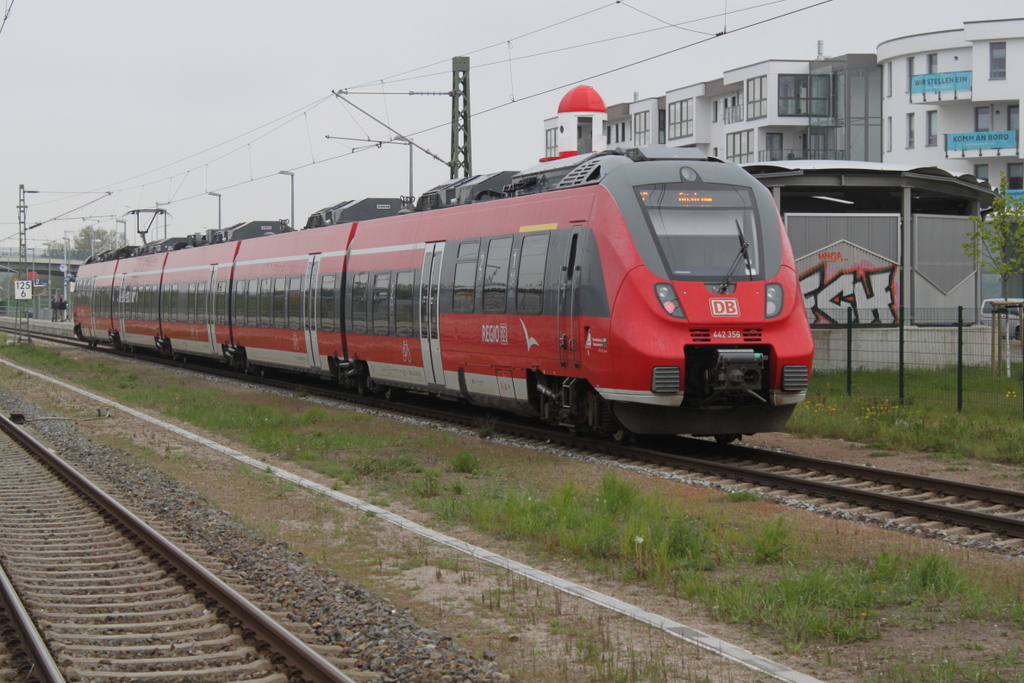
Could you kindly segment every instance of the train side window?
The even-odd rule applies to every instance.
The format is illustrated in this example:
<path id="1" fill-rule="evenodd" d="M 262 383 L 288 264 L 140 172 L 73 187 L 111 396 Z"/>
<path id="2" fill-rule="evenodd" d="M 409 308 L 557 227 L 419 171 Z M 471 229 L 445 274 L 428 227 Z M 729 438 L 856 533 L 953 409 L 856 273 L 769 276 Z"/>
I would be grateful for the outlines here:
<path id="1" fill-rule="evenodd" d="M 259 299 L 258 292 L 259 282 L 257 278 L 248 279 L 246 302 L 246 325 L 250 327 L 257 327 L 258 323 L 259 309 L 258 305 Z"/>
<path id="2" fill-rule="evenodd" d="M 504 313 L 506 309 L 506 299 L 509 267 L 509 261 L 512 245 L 512 237 L 493 239 L 489 242 L 483 288 L 483 310 L 487 312 Z"/>
<path id="3" fill-rule="evenodd" d="M 209 322 L 207 314 L 207 282 L 197 283 L 196 300 L 196 323 L 201 324 L 206 324 Z"/>
<path id="4" fill-rule="evenodd" d="M 335 321 L 337 321 L 335 308 L 336 300 L 336 277 L 333 273 L 329 275 L 322 275 L 320 279 L 319 302 L 319 324 L 318 329 L 325 332 L 335 332 L 339 331 Z"/>
<path id="5" fill-rule="evenodd" d="M 461 243 L 459 246 L 457 259 L 476 259 L 479 251 L 479 240 L 474 240 Z"/>
<path id="6" fill-rule="evenodd" d="M 187 322 L 192 323 L 196 323 L 196 289 L 197 283 L 192 282 L 188 284 L 187 313 Z"/>
<path id="7" fill-rule="evenodd" d="M 549 234 L 527 235 L 523 241 L 518 277 L 517 292 L 517 312 L 525 314 L 540 314 L 543 309 L 544 277 Z"/>
<path id="8" fill-rule="evenodd" d="M 229 284 L 227 280 L 219 280 L 216 284 L 217 289 L 215 302 L 216 312 L 216 316 L 215 323 L 219 325 L 228 325 L 228 307 L 229 301 L 228 286 Z"/>
<path id="9" fill-rule="evenodd" d="M 231 282 L 233 304 L 231 312 L 231 324 L 234 326 L 244 326 L 245 312 L 245 295 L 246 281 L 237 279 Z"/>
<path id="10" fill-rule="evenodd" d="M 286 281 L 284 277 L 274 278 L 273 297 L 273 328 L 285 329 L 285 312 L 286 292 L 285 287 Z"/>
<path id="11" fill-rule="evenodd" d="M 390 273 L 375 273 L 371 306 L 372 308 L 373 333 L 379 335 L 386 335 L 390 334 L 389 317 L 389 307 Z"/>
<path id="12" fill-rule="evenodd" d="M 414 306 L 413 289 L 414 271 L 400 271 L 397 275 L 395 290 L 395 335 L 399 337 L 414 337 Z"/>
<path id="13" fill-rule="evenodd" d="M 367 334 L 367 293 L 368 273 L 358 273 L 353 276 L 351 302 L 352 300 L 352 307 L 351 330 L 353 334 Z"/>
<path id="14" fill-rule="evenodd" d="M 302 277 L 291 277 L 288 279 L 287 300 L 287 323 L 288 329 L 295 330 L 301 329 L 301 306 L 302 294 L 301 289 Z"/>
<path id="15" fill-rule="evenodd" d="M 271 278 L 264 278 L 260 280 L 259 302 L 259 326 L 265 328 L 270 328 L 272 325 L 273 284 Z"/>

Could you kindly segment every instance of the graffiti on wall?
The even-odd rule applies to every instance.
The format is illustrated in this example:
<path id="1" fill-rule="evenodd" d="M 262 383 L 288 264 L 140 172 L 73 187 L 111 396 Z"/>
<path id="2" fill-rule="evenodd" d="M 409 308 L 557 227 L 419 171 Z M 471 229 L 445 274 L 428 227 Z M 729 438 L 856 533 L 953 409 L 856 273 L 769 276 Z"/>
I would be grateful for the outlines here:
<path id="1" fill-rule="evenodd" d="M 842 241 L 800 258 L 797 263 L 805 306 L 813 313 L 813 324 L 845 324 L 851 311 L 854 324 L 893 324 L 899 322 L 898 265 L 848 242 Z"/>

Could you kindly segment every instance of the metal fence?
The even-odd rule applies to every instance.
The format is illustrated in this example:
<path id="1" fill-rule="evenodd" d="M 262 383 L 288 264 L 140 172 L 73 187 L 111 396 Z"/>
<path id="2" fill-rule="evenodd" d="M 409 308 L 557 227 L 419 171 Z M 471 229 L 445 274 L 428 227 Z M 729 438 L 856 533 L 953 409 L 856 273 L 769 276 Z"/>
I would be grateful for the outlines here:
<path id="1" fill-rule="evenodd" d="M 814 325 L 815 355 L 812 390 L 901 405 L 911 403 L 936 402 L 951 410 L 1011 414 L 1024 418 L 1024 352 L 1020 338 L 1021 310 L 1012 309 L 983 316 L 978 309 L 958 308 L 916 309 L 910 314 L 901 308 L 895 322 L 876 321 L 871 311 L 849 310 L 845 324 Z"/>

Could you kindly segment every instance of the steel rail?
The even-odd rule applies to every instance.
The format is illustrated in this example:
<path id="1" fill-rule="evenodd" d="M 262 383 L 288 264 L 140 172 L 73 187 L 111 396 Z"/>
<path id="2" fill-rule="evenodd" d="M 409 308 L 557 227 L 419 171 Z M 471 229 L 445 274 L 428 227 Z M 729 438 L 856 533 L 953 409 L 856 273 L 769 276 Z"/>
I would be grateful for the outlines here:
<path id="1" fill-rule="evenodd" d="M 297 674 L 310 683 L 355 683 L 352 679 L 339 670 L 318 653 L 205 568 L 99 488 L 5 416 L 0 415 L 0 429 L 8 434 L 24 448 L 54 470 L 70 484 L 122 525 L 137 539 L 139 544 L 157 555 L 157 561 L 176 572 L 186 584 L 193 588 L 200 599 L 212 601 L 219 610 L 219 615 L 236 619 L 247 635 L 262 641 L 283 659 L 275 662 L 289 668 L 292 679 Z"/>
<path id="2" fill-rule="evenodd" d="M 26 676 L 26 680 L 35 680 L 41 683 L 65 683 L 65 680 L 36 626 L 17 593 L 2 566 L 0 566 L 0 598 L 14 628 L 20 639 L 20 645 L 31 658 L 33 665 L 32 669 Z"/>
<path id="3" fill-rule="evenodd" d="M 874 508 L 898 514 L 994 532 L 1016 538 L 1024 538 L 1024 520 L 877 492 L 771 472 L 644 447 L 616 444 L 607 440 L 572 435 L 562 430 L 508 418 L 492 422 L 495 429 L 509 434 L 553 443 L 568 448 L 584 448 L 609 455 L 699 472 L 703 474 Z M 734 444 L 719 444 L 699 439 L 673 437 L 662 441 L 667 449 L 699 450 L 711 457 L 760 461 L 809 468 L 823 473 L 854 477 L 882 484 L 890 484 L 936 493 L 969 497 L 987 502 L 1024 507 L 1024 494 L 1015 491 L 808 457 Z M 480 416 L 454 415 L 451 409 L 441 410 L 420 405 L 403 405 L 367 396 L 356 396 L 336 389 L 317 388 L 286 381 L 245 376 L 233 371 L 189 365 L 154 357 L 147 357 L 148 361 L 179 368 L 184 367 L 242 381 L 249 381 L 294 391 L 302 391 L 379 409 L 471 426 L 480 424 Z M 126 357 L 140 358 L 126 353 Z"/>

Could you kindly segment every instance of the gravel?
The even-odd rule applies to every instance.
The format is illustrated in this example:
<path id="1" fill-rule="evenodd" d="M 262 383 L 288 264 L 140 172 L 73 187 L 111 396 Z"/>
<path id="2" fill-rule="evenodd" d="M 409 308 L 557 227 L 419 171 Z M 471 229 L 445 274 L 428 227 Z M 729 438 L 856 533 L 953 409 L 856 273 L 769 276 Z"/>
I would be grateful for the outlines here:
<path id="1" fill-rule="evenodd" d="M 43 420 L 29 424 L 62 458 L 89 475 L 102 477 L 112 495 L 144 517 L 157 520 L 183 538 L 201 548 L 254 591 L 264 596 L 292 621 L 309 623 L 323 643 L 341 647 L 341 657 L 357 660 L 355 668 L 379 673 L 381 682 L 487 683 L 518 680 L 498 670 L 493 654 L 485 652 L 481 659 L 455 644 L 451 637 L 416 624 L 405 610 L 397 609 L 392 603 L 328 571 L 313 566 L 301 555 L 290 551 L 282 544 L 271 543 L 234 521 L 228 513 L 207 507 L 200 495 L 153 468 L 133 461 L 124 451 L 88 441 L 70 420 Z M 0 407 L 6 414 L 22 413 L 30 420 L 51 415 L 0 387 Z"/>

